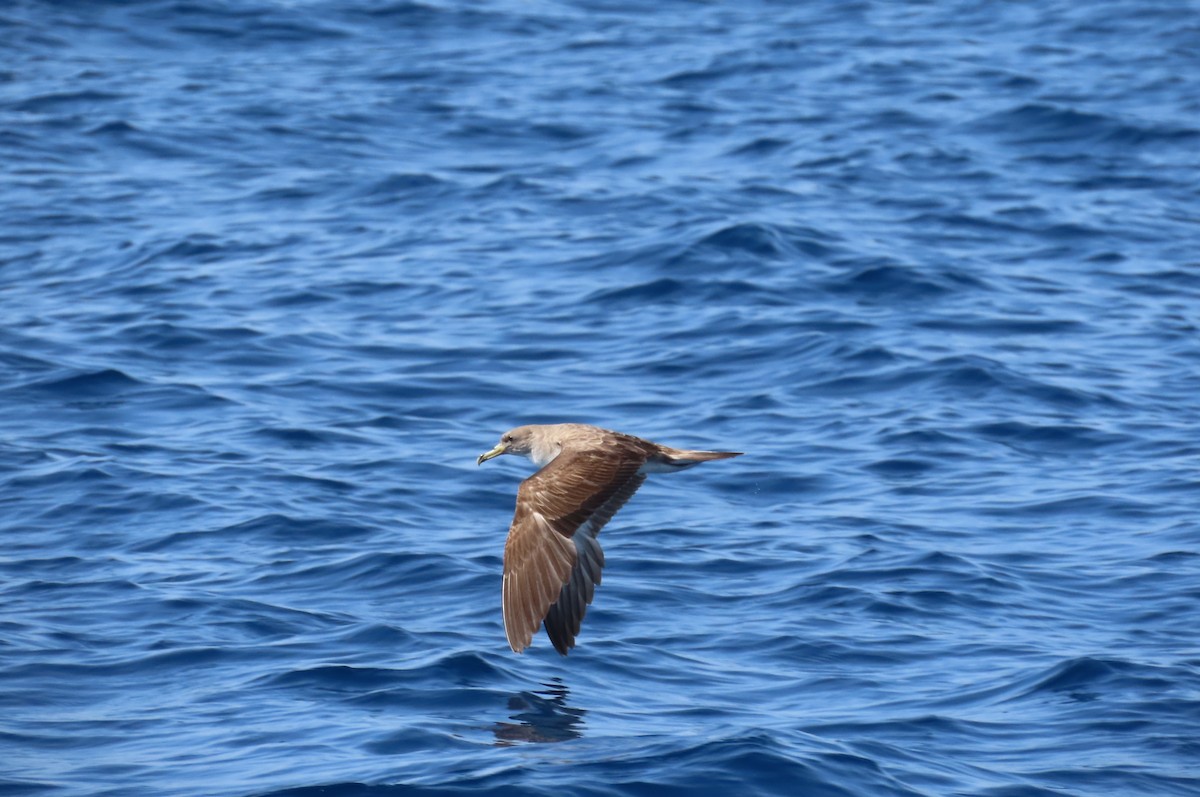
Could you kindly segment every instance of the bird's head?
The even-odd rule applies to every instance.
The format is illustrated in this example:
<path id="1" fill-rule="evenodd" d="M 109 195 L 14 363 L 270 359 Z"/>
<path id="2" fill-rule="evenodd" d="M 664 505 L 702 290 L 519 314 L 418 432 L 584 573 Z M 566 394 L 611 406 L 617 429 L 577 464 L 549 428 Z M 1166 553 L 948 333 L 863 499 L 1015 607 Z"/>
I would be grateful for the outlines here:
<path id="1" fill-rule="evenodd" d="M 527 425 L 513 429 L 503 434 L 499 442 L 493 449 L 480 455 L 477 459 L 477 465 L 481 465 L 483 462 L 503 454 L 511 454 L 529 457 L 533 448 L 533 429 Z"/>

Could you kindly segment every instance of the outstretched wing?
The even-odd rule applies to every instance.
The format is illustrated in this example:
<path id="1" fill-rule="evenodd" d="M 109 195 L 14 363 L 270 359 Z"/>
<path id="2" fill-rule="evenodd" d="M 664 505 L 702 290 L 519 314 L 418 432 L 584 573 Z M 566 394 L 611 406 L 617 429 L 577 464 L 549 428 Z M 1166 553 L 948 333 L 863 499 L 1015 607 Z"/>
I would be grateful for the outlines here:
<path id="1" fill-rule="evenodd" d="M 506 634 L 512 650 L 522 652 L 528 645 L 542 620 L 557 651 L 566 656 L 574 641 L 596 585 L 600 583 L 604 557 L 596 537 L 601 529 L 640 486 L 646 477 L 638 473 L 645 456 L 628 450 L 604 451 L 565 451 L 519 486 L 516 509 L 505 547 L 502 603 Z"/>

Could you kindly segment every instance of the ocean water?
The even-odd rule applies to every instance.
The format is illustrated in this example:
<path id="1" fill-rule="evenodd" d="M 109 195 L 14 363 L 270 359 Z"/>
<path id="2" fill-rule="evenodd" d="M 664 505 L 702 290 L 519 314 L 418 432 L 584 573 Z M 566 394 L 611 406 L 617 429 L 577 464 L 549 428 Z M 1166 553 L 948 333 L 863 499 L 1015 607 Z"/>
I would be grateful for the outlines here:
<path id="1" fill-rule="evenodd" d="M 1200 796 L 1200 24 L 1195 3 L 747 2 L 285 0 L 18 2 L 0 6 L 0 795 L 392 796 L 419 795 Z M 561 659 L 542 634 L 523 656 L 508 651 L 500 618 L 500 556 L 524 460 L 475 461 L 509 426 L 584 421 L 680 446 L 743 450 L 746 457 L 651 479 L 601 535 L 609 565 L 574 652 Z"/>

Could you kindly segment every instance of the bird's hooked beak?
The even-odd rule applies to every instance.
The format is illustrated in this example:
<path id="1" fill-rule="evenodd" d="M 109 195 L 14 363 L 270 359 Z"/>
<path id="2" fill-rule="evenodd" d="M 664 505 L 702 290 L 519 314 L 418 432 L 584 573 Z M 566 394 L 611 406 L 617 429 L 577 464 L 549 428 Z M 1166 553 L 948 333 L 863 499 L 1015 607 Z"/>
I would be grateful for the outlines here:
<path id="1" fill-rule="evenodd" d="M 477 465 L 481 465 L 485 461 L 489 460 L 502 454 L 506 453 L 506 445 L 502 442 L 496 445 L 493 449 L 480 455 L 477 459 Z"/>

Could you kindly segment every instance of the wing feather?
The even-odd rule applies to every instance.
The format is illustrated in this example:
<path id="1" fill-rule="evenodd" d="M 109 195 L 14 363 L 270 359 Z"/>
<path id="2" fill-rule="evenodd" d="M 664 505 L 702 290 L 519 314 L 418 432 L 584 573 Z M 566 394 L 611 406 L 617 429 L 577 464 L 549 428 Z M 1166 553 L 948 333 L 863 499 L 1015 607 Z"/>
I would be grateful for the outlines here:
<path id="1" fill-rule="evenodd" d="M 646 457 L 643 450 L 590 450 L 564 452 L 521 484 L 505 548 L 502 604 L 507 638 L 513 650 L 519 653 L 530 644 L 539 624 L 544 621 L 546 631 L 557 651 L 563 655 L 572 647 L 600 579 L 605 557 L 596 537 L 602 528 L 638 489 L 646 477 L 638 472 Z"/>

